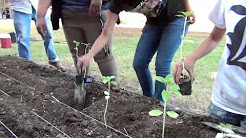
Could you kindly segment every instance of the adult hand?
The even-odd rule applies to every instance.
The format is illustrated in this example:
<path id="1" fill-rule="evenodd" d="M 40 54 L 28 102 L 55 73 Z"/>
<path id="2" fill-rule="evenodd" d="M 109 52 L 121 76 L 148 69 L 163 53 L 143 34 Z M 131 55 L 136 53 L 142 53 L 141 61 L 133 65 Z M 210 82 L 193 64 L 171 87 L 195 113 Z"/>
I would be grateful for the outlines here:
<path id="1" fill-rule="evenodd" d="M 191 17 L 190 15 L 188 18 L 188 22 L 191 24 L 195 23 L 196 19 L 196 16 L 193 10 Z"/>
<path id="2" fill-rule="evenodd" d="M 36 27 L 38 32 L 42 37 L 46 36 L 47 32 L 46 24 L 44 20 L 44 18 L 38 18 L 37 20 Z"/>
<path id="3" fill-rule="evenodd" d="M 90 5 L 89 12 L 90 14 L 96 16 L 94 15 L 99 15 L 100 11 L 101 11 L 101 7 L 102 3 L 103 0 L 91 0 Z"/>
<path id="4" fill-rule="evenodd" d="M 80 69 L 82 65 L 83 66 L 82 68 L 83 72 L 86 68 L 86 66 L 87 68 L 90 62 L 91 58 L 89 55 L 84 55 L 86 56 L 79 57 L 77 63 L 77 69 L 80 73 Z"/>
<path id="5" fill-rule="evenodd" d="M 181 73 L 182 75 L 183 67 L 186 69 L 190 76 L 192 82 L 193 81 L 195 80 L 194 71 L 194 67 L 195 61 L 189 58 L 186 59 L 184 59 L 183 62 L 179 62 L 178 65 L 177 63 L 173 71 L 173 75 L 175 83 L 177 84 L 181 83 L 179 81 L 180 79 Z"/>

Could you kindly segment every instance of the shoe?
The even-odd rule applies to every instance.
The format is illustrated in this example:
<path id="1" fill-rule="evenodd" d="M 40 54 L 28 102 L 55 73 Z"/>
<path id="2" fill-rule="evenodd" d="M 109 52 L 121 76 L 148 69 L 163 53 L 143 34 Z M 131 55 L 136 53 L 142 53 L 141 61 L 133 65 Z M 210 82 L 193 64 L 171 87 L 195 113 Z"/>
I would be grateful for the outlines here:
<path id="1" fill-rule="evenodd" d="M 55 62 L 49 62 L 50 65 L 58 69 L 59 69 L 64 72 L 66 71 L 62 66 L 59 61 Z"/>

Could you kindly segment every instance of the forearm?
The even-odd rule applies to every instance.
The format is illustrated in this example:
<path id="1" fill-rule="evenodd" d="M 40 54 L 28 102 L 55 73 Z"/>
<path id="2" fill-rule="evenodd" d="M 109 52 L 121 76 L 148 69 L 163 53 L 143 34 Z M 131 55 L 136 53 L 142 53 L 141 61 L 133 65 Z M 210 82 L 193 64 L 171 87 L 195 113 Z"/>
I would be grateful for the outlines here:
<path id="1" fill-rule="evenodd" d="M 190 5 L 190 0 L 184 0 L 185 7 L 186 11 L 192 11 L 192 9 Z"/>
<path id="2" fill-rule="evenodd" d="M 103 49 L 103 48 L 109 40 L 109 38 L 113 35 L 107 34 L 104 32 L 101 33 L 101 34 L 94 43 L 91 49 L 87 55 L 91 58 L 95 56 L 99 51 Z"/>
<path id="3" fill-rule="evenodd" d="M 113 32 L 114 32 L 115 24 L 118 18 L 118 15 L 115 14 L 110 11 L 107 12 L 107 17 L 105 25 L 104 23 L 104 28 L 102 32 L 95 42 L 94 43 L 91 50 L 90 51 L 87 55 L 92 58 L 93 57 L 102 49 L 112 36 Z"/>
<path id="4" fill-rule="evenodd" d="M 51 0 L 39 0 L 38 8 L 37 13 L 37 18 L 44 18 L 48 9 L 51 4 Z"/>
<path id="5" fill-rule="evenodd" d="M 222 39 L 224 35 L 226 30 L 224 29 L 220 29 L 216 27 L 215 27 L 212 32 L 200 45 L 189 57 L 188 55 L 188 59 L 190 59 L 194 61 L 195 62 L 199 59 L 203 57 L 213 51 L 218 45 Z"/>

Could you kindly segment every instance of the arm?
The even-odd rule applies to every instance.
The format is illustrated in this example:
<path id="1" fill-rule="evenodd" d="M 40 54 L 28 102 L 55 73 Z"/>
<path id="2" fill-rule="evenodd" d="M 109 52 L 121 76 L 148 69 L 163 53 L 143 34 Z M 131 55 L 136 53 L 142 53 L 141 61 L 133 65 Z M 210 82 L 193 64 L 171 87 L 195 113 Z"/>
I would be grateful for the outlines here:
<path id="1" fill-rule="evenodd" d="M 192 11 L 192 7 L 191 9 L 189 0 L 184 0 L 185 7 L 186 11 Z"/>
<path id="2" fill-rule="evenodd" d="M 203 57 L 213 51 L 218 45 L 222 39 L 226 31 L 226 29 L 222 29 L 215 27 L 214 28 L 210 35 L 202 42 L 198 48 L 183 61 L 184 62 L 184 66 L 185 68 L 188 72 L 190 76 L 192 81 L 195 79 L 194 72 L 194 65 L 197 60 Z M 179 83 L 179 81 L 183 68 L 183 63 L 181 62 L 177 64 L 173 72 L 173 76 L 174 76 L 175 83 Z"/>
<path id="3" fill-rule="evenodd" d="M 47 31 L 46 29 L 46 25 L 44 19 L 45 16 L 48 9 L 51 4 L 51 0 L 39 0 L 38 8 L 37 13 L 37 22 L 36 26 L 39 33 L 43 38 L 45 36 Z"/>
<path id="4" fill-rule="evenodd" d="M 118 15 L 114 13 L 109 10 L 108 10 L 107 14 L 107 18 L 105 23 L 104 28 L 102 32 L 96 40 L 93 45 L 91 50 L 84 56 L 79 58 L 78 60 L 77 67 L 79 68 L 82 63 L 83 65 L 83 69 L 85 69 L 88 65 L 90 61 L 105 45 L 109 40 L 109 39 L 112 35 L 115 27 L 115 24 L 118 18 Z"/>

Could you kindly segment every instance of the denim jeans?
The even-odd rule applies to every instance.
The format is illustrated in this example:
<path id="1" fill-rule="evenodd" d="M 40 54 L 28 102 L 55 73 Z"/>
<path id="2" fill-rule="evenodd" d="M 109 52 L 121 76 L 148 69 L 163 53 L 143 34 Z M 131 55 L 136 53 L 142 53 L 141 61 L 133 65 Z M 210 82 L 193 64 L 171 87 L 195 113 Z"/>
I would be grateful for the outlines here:
<path id="1" fill-rule="evenodd" d="M 210 116 L 220 121 L 221 121 L 235 125 L 240 126 L 246 129 L 246 116 L 232 113 L 224 110 L 217 106 L 212 103 L 211 103 L 208 109 L 208 114 L 209 112 Z"/>
<path id="2" fill-rule="evenodd" d="M 157 53 L 156 58 L 155 65 L 156 75 L 164 77 L 171 73 L 171 63 L 174 55 L 178 48 L 181 43 L 181 35 L 183 34 L 184 22 L 184 18 L 178 18 L 165 26 L 161 26 L 146 24 L 144 28 L 143 27 L 143 32 L 137 46 L 133 63 L 133 66 L 135 70 L 143 92 L 143 95 L 150 97 L 156 97 L 158 100 L 163 101 L 161 94 L 162 90 L 166 88 L 165 84 L 161 83 L 162 82 L 155 81 L 155 89 L 154 91 L 151 73 L 149 69 L 149 65 L 155 53 Z M 187 32 L 188 24 L 185 30 L 185 35 Z"/>
<path id="3" fill-rule="evenodd" d="M 16 11 L 14 11 L 14 26 L 16 31 L 18 47 L 19 55 L 21 57 L 29 60 L 31 59 L 30 50 L 30 34 L 31 20 L 34 20 L 36 24 L 37 16 L 36 11 L 33 7 L 32 9 L 32 14 L 28 14 Z M 52 37 L 52 29 L 50 21 L 48 17 L 49 16 L 45 16 L 45 20 L 47 31 L 47 35 L 44 37 L 43 37 L 46 54 L 50 62 L 54 62 L 58 61 L 58 57 L 57 57 L 55 49 L 54 44 Z"/>

